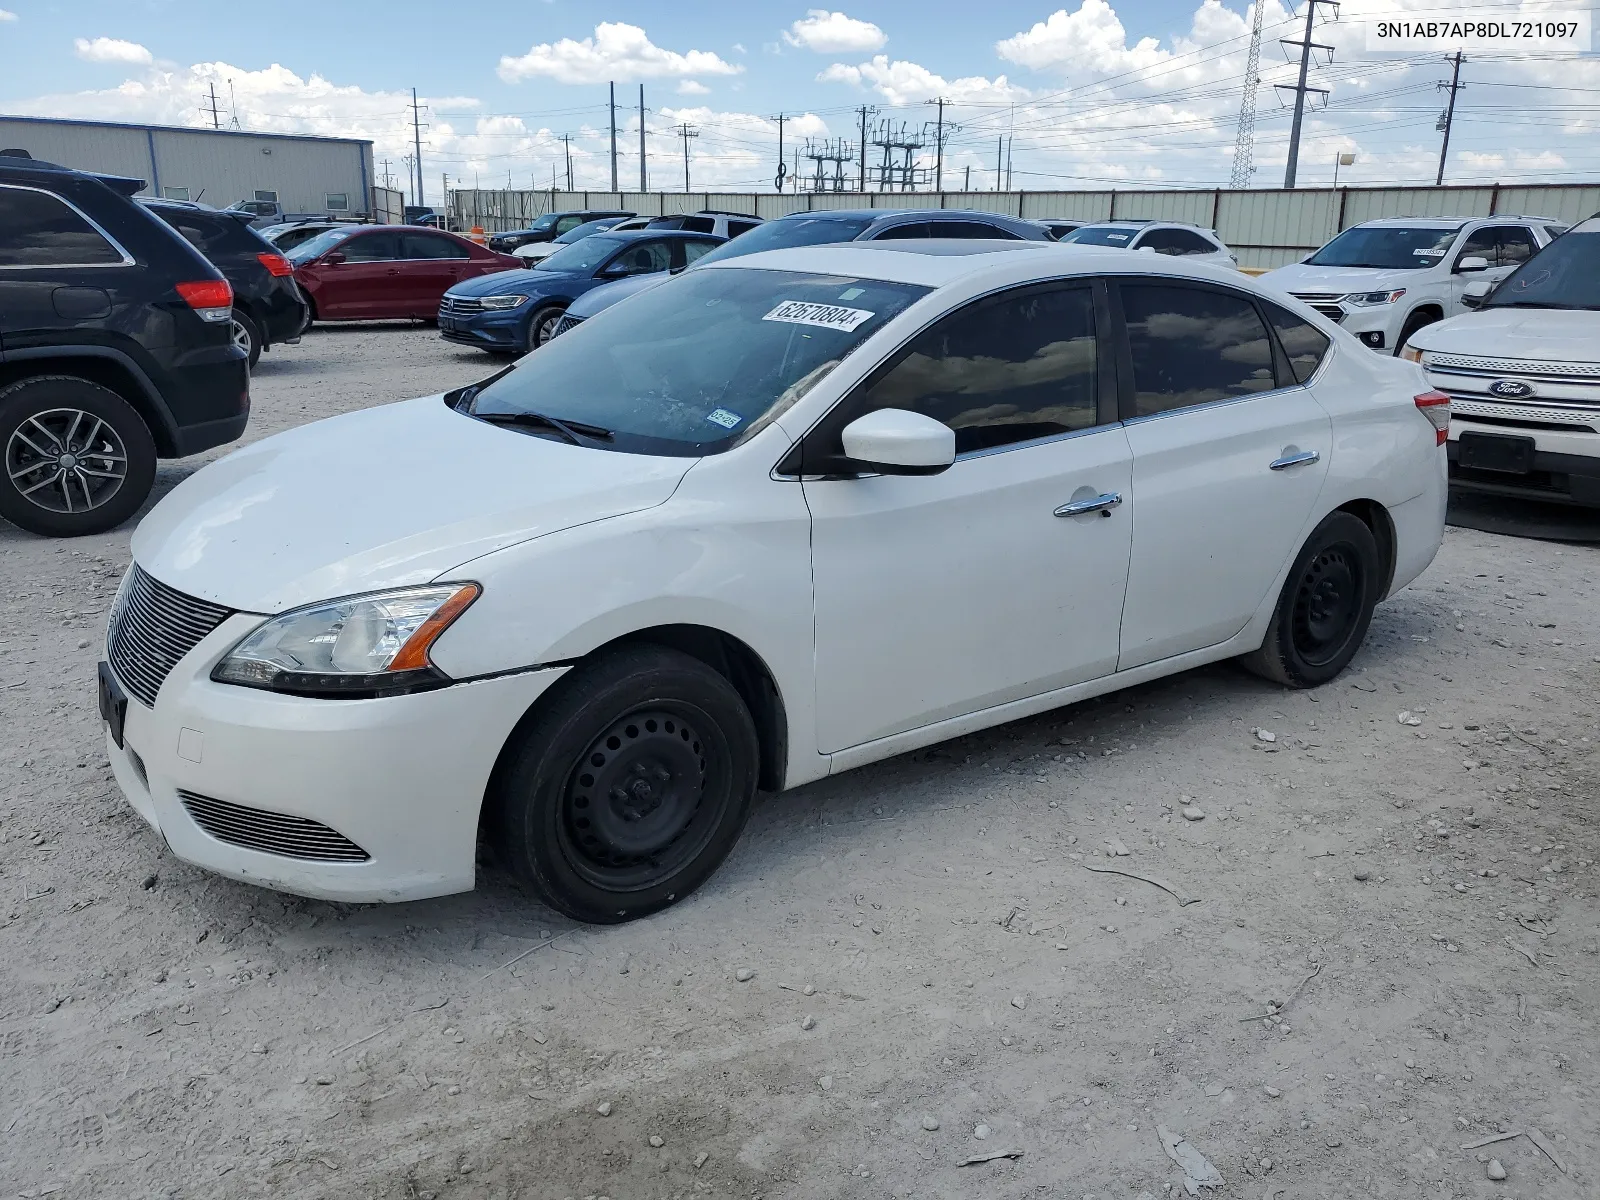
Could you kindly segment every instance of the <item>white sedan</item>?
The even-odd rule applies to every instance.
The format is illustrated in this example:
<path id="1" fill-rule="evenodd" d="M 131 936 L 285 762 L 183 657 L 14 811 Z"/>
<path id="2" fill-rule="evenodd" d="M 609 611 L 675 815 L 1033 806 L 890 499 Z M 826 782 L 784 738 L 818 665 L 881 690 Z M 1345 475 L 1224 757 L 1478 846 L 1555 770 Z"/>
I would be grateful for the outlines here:
<path id="1" fill-rule="evenodd" d="M 707 265 L 612 308 L 478 386 L 324 420 L 253 444 L 194 474 L 158 504 L 134 534 L 132 566 L 112 611 L 100 687 L 109 756 L 122 791 L 178 856 L 230 877 L 309 896 L 391 902 L 472 889 L 480 831 L 513 872 L 550 905 L 582 921 L 617 922 L 659 910 L 704 883 L 736 841 L 758 789 L 775 791 L 1142 681 L 1233 656 L 1280 685 L 1311 688 L 1337 676 L 1361 645 L 1375 606 L 1426 568 L 1443 536 L 1448 406 L 1413 363 L 1376 356 L 1310 310 L 1230 272 L 1165 258 L 1042 243 L 910 241 L 771 251 Z"/>

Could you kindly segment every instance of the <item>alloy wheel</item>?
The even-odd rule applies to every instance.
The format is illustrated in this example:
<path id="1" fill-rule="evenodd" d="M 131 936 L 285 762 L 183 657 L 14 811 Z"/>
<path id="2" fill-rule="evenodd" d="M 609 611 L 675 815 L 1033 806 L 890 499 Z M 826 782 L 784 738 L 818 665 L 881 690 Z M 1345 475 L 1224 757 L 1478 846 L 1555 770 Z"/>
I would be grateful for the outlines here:
<path id="1" fill-rule="evenodd" d="M 242 351 L 248 356 L 251 352 L 252 346 L 250 334 L 238 319 L 234 317 L 231 321 L 231 339 L 234 346 Z"/>
<path id="2" fill-rule="evenodd" d="M 115 429 L 103 419 L 80 409 L 59 408 L 42 411 L 25 419 L 12 434 L 5 449 L 5 470 L 18 493 L 36 506 L 55 513 L 70 514 L 87 512 L 106 504 L 122 487 L 128 471 L 127 450 Z"/>

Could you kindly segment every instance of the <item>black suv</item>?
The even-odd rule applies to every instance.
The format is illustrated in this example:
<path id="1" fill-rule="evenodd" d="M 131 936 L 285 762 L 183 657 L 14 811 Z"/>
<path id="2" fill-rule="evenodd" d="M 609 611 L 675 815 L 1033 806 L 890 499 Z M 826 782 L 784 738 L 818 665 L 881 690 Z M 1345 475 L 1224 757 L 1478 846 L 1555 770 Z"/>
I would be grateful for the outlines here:
<path id="1" fill-rule="evenodd" d="M 508 255 L 521 246 L 552 241 L 580 225 L 595 220 L 614 217 L 624 219 L 636 215 L 630 211 L 604 209 L 566 210 L 544 214 L 526 229 L 489 234 L 487 241 L 489 248 Z"/>
<path id="2" fill-rule="evenodd" d="M 262 351 L 276 344 L 297 342 L 310 319 L 309 308 L 294 279 L 292 266 L 280 250 L 249 225 L 250 213 L 206 209 L 187 201 L 145 200 L 141 202 L 179 232 L 221 271 L 233 289 L 232 337 L 237 345 L 247 353 L 250 367 L 254 368 Z"/>
<path id="3" fill-rule="evenodd" d="M 184 457 L 239 438 L 249 414 L 248 357 L 231 338 L 233 290 L 217 269 L 175 231 L 131 197 L 144 186 L 141 180 L 94 175 L 30 159 L 23 151 L 0 150 L 0 500 L 0 516 L 35 534 L 73 536 L 108 531 L 134 514 L 150 493 L 157 457 Z"/>

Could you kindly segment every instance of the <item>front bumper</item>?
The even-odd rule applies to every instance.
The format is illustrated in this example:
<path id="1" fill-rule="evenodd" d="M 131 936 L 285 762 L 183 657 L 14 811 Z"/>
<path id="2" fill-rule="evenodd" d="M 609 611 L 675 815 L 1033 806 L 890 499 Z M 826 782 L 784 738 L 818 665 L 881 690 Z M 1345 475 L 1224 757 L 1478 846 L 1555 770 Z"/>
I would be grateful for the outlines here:
<path id="1" fill-rule="evenodd" d="M 129 698 L 121 748 L 106 730 L 106 747 L 116 781 L 130 803 L 181 859 L 239 881 L 310 897 L 353 902 L 398 902 L 470 890 L 474 885 L 478 819 L 492 770 L 505 742 L 529 706 L 564 672 L 560 668 L 511 674 L 406 696 L 350 701 L 306 699 L 214 682 L 208 677 L 217 660 L 262 618 L 236 613 L 185 655 L 162 684 L 153 709 Z M 264 817 L 303 818 L 328 827 L 367 853 L 366 861 L 332 861 L 288 856 L 221 840 L 198 824 L 180 794 L 256 811 Z"/>
<path id="2" fill-rule="evenodd" d="M 468 316 L 449 315 L 442 311 L 437 318 L 441 336 L 452 343 L 473 346 L 486 350 L 522 352 L 526 350 L 528 312 L 529 304 L 518 308 Z"/>
<path id="3" fill-rule="evenodd" d="M 1559 503 L 1600 509 L 1600 434 L 1527 429 L 1464 421 L 1456 417 L 1451 423 L 1448 448 L 1451 485 L 1461 490 Z M 1530 438 L 1535 442 L 1530 471 L 1526 473 L 1465 469 L 1459 466 L 1461 432 L 1470 432 Z"/>

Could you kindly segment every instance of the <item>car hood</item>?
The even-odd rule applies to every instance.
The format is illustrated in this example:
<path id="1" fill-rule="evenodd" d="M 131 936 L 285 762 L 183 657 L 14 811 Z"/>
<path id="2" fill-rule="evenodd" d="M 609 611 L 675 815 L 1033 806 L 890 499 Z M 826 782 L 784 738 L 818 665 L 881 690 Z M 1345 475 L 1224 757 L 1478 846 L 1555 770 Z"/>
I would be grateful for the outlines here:
<path id="1" fill-rule="evenodd" d="M 271 614 L 325 598 L 428 582 L 479 556 L 562 529 L 656 506 L 667 500 L 695 460 L 630 454 L 580 447 L 479 421 L 451 410 L 438 395 L 334 417 L 259 441 L 197 471 L 161 500 L 140 524 L 132 540 L 133 557 L 148 573 L 178 590 L 234 609 Z"/>
<path id="2" fill-rule="evenodd" d="M 1285 292 L 1296 291 L 1311 291 L 1341 294 L 1368 291 L 1390 290 L 1408 287 L 1418 283 L 1421 270 L 1350 267 L 1328 267 L 1292 264 L 1266 273 L 1259 278 L 1262 283 Z"/>
<path id="3" fill-rule="evenodd" d="M 452 285 L 446 294 L 457 297 L 473 297 L 513 292 L 540 294 L 550 290 L 571 287 L 575 281 L 589 281 L 589 275 L 566 272 L 512 268 L 472 278 Z"/>
<path id="4" fill-rule="evenodd" d="M 1410 345 L 1425 351 L 1481 357 L 1536 360 L 1568 363 L 1600 361 L 1600 310 L 1566 310 L 1504 307 L 1489 307 L 1428 325 L 1411 336 Z"/>
<path id="5" fill-rule="evenodd" d="M 581 319 L 590 317 L 621 300 L 658 285 L 675 276 L 664 271 L 651 274 L 630 277 L 605 283 L 587 292 L 570 306 L 567 311 L 569 315 Z"/>

